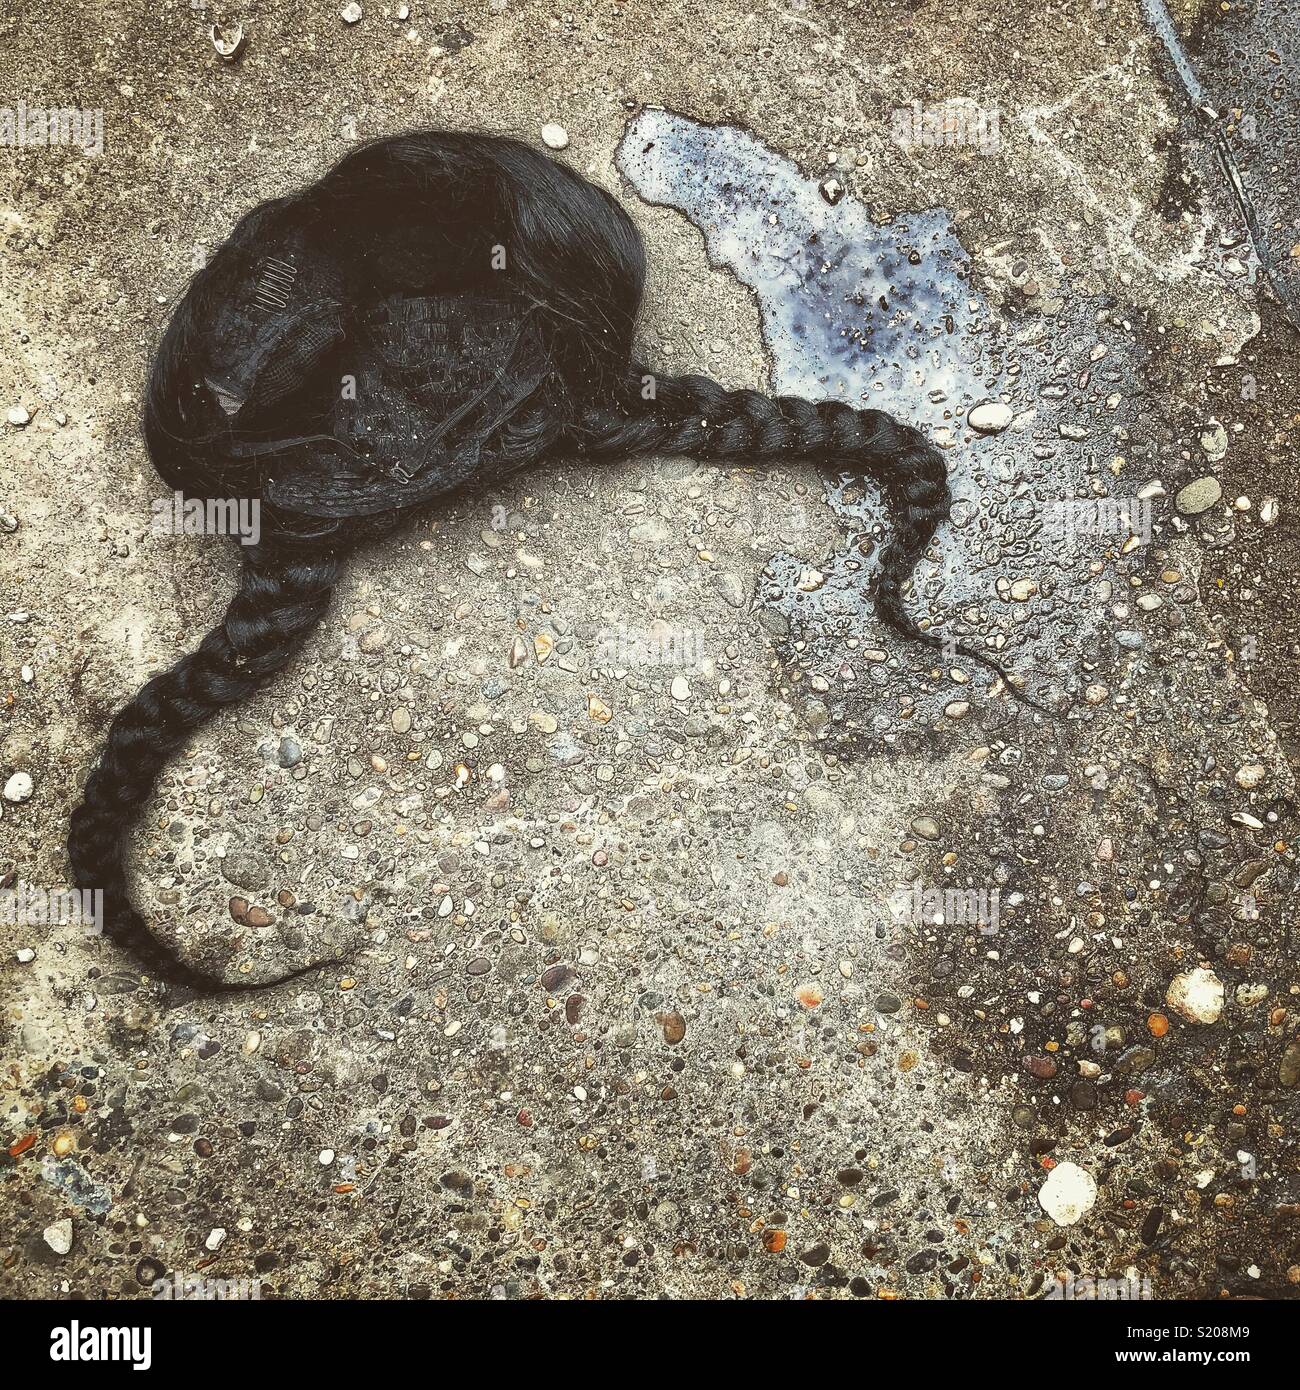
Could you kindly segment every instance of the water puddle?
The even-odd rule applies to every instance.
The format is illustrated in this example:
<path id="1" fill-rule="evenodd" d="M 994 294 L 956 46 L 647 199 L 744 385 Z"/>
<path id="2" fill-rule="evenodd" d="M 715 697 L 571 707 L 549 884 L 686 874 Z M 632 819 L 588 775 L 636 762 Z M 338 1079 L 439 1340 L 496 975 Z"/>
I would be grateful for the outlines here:
<path id="1" fill-rule="evenodd" d="M 841 397 L 853 401 L 868 391 L 871 406 L 916 419 L 920 402 L 924 423 L 945 428 L 955 414 L 986 395 L 977 336 L 986 330 L 989 312 L 968 286 L 969 266 L 946 213 L 936 210 L 909 214 L 883 228 L 874 223 L 866 206 L 847 196 L 834 207 L 796 168 L 741 129 L 705 126 L 670 112 L 644 111 L 630 126 L 619 152 L 619 166 L 645 200 L 679 209 L 705 234 L 711 257 L 756 292 L 778 391 L 818 398 Z"/>
<path id="2" fill-rule="evenodd" d="M 710 258 L 755 291 L 776 392 L 884 409 L 923 428 L 947 451 L 955 515 L 937 538 L 937 561 L 923 560 L 916 573 L 917 607 L 945 629 L 1023 674 L 1036 694 L 1081 690 L 1107 655 L 1111 628 L 1127 628 L 1114 561 L 1123 541 L 1094 502 L 1113 497 L 1112 514 L 1143 515 L 1148 536 L 1160 528 L 1162 501 L 1137 495 L 1155 476 L 1158 451 L 1167 431 L 1156 400 L 1142 389 L 1144 353 L 1118 305 L 1096 299 L 1068 302 L 1057 314 L 1005 319 L 972 282 L 969 260 L 950 212 L 938 207 L 877 221 L 869 207 L 846 193 L 832 203 L 816 181 L 747 132 L 651 108 L 630 121 L 618 154 L 618 166 L 643 200 L 679 210 L 703 233 Z M 850 535 L 845 549 L 819 565 L 824 582 L 808 587 L 809 556 L 776 554 L 757 594 L 783 657 L 790 692 L 821 736 L 847 751 L 926 744 L 924 732 L 953 702 L 971 702 L 990 680 L 973 667 L 969 685 L 933 675 L 939 654 L 894 639 L 874 618 L 866 584 L 890 522 L 873 493 L 842 484 L 829 494 Z M 970 407 L 990 400 L 1009 405 L 1013 420 L 1004 433 L 977 434 L 965 422 Z"/>

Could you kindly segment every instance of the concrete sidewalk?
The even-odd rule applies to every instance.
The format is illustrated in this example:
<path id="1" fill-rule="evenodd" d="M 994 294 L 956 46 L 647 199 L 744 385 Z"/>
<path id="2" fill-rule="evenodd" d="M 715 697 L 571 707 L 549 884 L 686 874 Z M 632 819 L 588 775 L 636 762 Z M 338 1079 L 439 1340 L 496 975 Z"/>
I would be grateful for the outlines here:
<path id="1" fill-rule="evenodd" d="M 58 7 L 0 20 L 0 108 L 102 110 L 102 148 L 0 146 L 0 590 L 0 785 L 0 884 L 66 889 L 65 823 L 113 710 L 208 629 L 235 580 L 228 542 L 150 534 L 151 503 L 165 494 L 138 437 L 138 402 L 151 347 L 187 279 L 243 211 L 315 178 L 354 141 L 425 124 L 493 129 L 540 144 L 544 123 L 565 127 L 564 160 L 615 194 L 642 227 L 651 264 L 640 341 L 655 369 L 873 403 L 874 356 L 906 364 L 922 326 L 921 373 L 889 389 L 945 448 L 960 508 L 918 576 L 917 611 L 979 636 L 1010 669 L 1044 673 L 1060 714 L 1046 718 L 962 663 L 894 640 L 873 617 L 867 580 L 889 517 L 859 491 L 827 488 L 812 467 L 722 470 L 673 459 L 544 470 L 436 510 L 353 563 L 325 623 L 270 691 L 202 730 L 164 777 L 132 840 L 138 902 L 188 957 L 251 979 L 329 955 L 342 961 L 281 989 L 166 1008 L 127 955 L 71 926 L 4 920 L 0 1293 L 146 1298 L 158 1278 L 260 1279 L 269 1296 L 1036 1298 L 1060 1279 L 1126 1279 L 1157 1297 L 1293 1294 L 1300 1279 L 1296 921 L 1297 337 L 1265 281 L 1213 141 L 1136 2 L 1023 15 L 1000 5 L 589 3 L 363 6 L 355 25 L 323 1 L 253 3 L 238 13 L 103 3 L 94 22 Z M 1184 5 L 1173 19 L 1239 157 L 1282 294 L 1296 274 L 1295 114 L 1277 94 L 1282 58 L 1258 15 Z M 1045 507 L 1104 498 L 1146 503 L 1144 545 L 1107 526 L 1054 540 Z M 814 315 L 847 287 L 866 357 L 845 356 Z M 247 40 L 235 63 L 220 60 L 206 31 L 239 17 Z M 977 398 L 1010 405 L 983 429 L 966 418 Z"/>

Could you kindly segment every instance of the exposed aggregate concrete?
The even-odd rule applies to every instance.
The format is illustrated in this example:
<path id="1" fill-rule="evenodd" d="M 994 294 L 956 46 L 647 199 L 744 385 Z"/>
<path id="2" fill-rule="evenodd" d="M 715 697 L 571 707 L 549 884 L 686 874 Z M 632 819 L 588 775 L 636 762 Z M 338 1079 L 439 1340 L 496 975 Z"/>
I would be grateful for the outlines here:
<path id="1" fill-rule="evenodd" d="M 614 161 L 628 123 L 646 105 L 735 125 L 884 215 L 949 209 L 980 291 L 1006 324 L 1001 357 L 1068 385 L 1025 429 L 953 431 L 952 469 L 998 455 L 1017 478 L 1071 420 L 1090 421 L 1086 486 L 1158 477 L 1163 490 L 1151 545 L 1101 554 L 1086 593 L 1055 593 L 1049 558 L 1030 566 L 1010 531 L 969 623 L 1016 655 L 1089 629 L 1053 719 L 886 637 L 868 609 L 819 608 L 818 584 L 844 557 L 846 513 L 809 468 L 714 470 L 676 459 L 549 469 L 439 508 L 353 563 L 319 632 L 271 689 L 200 731 L 166 774 L 131 840 L 138 900 L 187 957 L 250 979 L 329 957 L 321 970 L 276 990 L 168 1005 L 121 952 L 70 927 L 0 924 L 4 1053 L 0 1289 L 6 1296 L 141 1296 L 173 1274 L 259 1280 L 268 1296 L 1033 1298 L 1070 1275 L 1147 1277 L 1155 1296 L 1292 1295 L 1300 1285 L 1300 986 L 1295 953 L 1296 555 L 1296 339 L 1249 269 L 1233 200 L 1135 5 L 921 8 L 880 4 L 412 5 L 409 20 L 370 0 L 351 24 L 332 2 L 243 5 L 244 51 L 224 64 L 206 37 L 214 11 L 106 3 L 94 25 L 58 9 L 0 18 L 0 96 L 105 107 L 105 152 L 0 150 L 3 353 L 0 440 L 0 875 L 53 889 L 66 886 L 65 822 L 111 712 L 210 626 L 234 580 L 228 544 L 148 534 L 154 478 L 135 424 L 149 348 L 193 265 L 245 208 L 314 177 L 354 139 L 428 122 L 499 129 L 546 145 L 622 198 L 645 233 L 651 268 L 641 337 L 651 363 L 766 387 L 770 369 L 758 305 L 678 212 L 641 203 Z M 889 139 L 889 108 L 954 94 L 1000 108 L 1002 150 L 899 150 Z M 914 920 L 912 890 L 984 892 L 980 920 Z M 1082 309 L 1125 369 L 1104 386 L 1071 357 Z M 1185 5 L 1176 18 L 1210 55 L 1224 17 Z M 921 593 L 937 621 L 946 611 L 938 578 Z"/>

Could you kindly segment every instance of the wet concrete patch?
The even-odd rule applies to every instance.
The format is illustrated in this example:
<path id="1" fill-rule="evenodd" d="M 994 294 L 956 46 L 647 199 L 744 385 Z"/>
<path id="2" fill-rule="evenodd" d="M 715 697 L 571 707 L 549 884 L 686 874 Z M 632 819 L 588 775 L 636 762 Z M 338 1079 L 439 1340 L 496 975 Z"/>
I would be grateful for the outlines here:
<path id="1" fill-rule="evenodd" d="M 977 285 L 954 215 L 940 208 L 880 217 L 852 195 L 829 201 L 822 185 L 742 129 L 707 125 L 667 111 L 647 110 L 630 122 L 619 151 L 619 167 L 642 198 L 681 210 L 703 232 L 711 258 L 737 275 L 757 296 L 775 391 L 881 409 L 924 427 L 947 454 L 954 514 L 916 573 L 916 603 L 926 626 L 971 645 L 1023 677 L 1026 690 L 1042 701 L 1077 700 L 1114 645 L 1103 629 L 1107 604 L 1170 524 L 1161 452 L 1173 436 L 1157 396 L 1144 386 L 1145 352 L 1129 310 L 1114 300 L 1079 295 L 1056 303 L 1052 311 L 1002 312 Z M 926 746 L 925 729 L 952 707 L 982 699 L 993 679 L 971 663 L 897 641 L 872 615 L 868 584 L 890 524 L 873 484 L 849 477 L 830 487 L 829 501 L 846 525 L 848 544 L 831 555 L 774 555 L 760 590 L 766 624 L 781 645 L 787 686 L 815 730 L 843 753 Z"/>

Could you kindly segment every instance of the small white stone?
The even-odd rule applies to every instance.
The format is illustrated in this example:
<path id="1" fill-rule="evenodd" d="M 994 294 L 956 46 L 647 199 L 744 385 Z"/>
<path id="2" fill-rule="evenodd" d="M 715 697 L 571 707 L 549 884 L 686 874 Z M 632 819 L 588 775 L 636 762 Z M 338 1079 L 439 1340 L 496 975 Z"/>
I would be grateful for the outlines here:
<path id="1" fill-rule="evenodd" d="M 967 417 L 968 424 L 974 429 L 982 433 L 998 433 L 1006 429 L 1014 416 L 1011 407 L 1003 402 L 994 401 L 981 403 L 970 410 Z"/>
<path id="2" fill-rule="evenodd" d="M 541 133 L 542 140 L 547 147 L 554 150 L 563 150 L 569 145 L 570 141 L 567 130 L 561 125 L 554 123 L 547 123 L 542 126 Z"/>
<path id="3" fill-rule="evenodd" d="M 1094 1206 L 1097 1195 L 1097 1185 L 1091 1174 L 1085 1169 L 1069 1161 L 1062 1161 L 1054 1167 L 1038 1194 L 1039 1205 L 1058 1226 L 1069 1226 L 1078 1222 Z"/>
<path id="4" fill-rule="evenodd" d="M 4 799 L 12 803 L 20 803 L 29 800 L 33 794 L 33 782 L 29 774 L 25 772 L 16 772 L 9 778 L 4 787 L 3 792 Z"/>
<path id="5" fill-rule="evenodd" d="M 1266 768 L 1261 764 L 1244 764 L 1235 775 L 1236 784 L 1243 789 L 1252 789 L 1258 786 L 1264 779 L 1266 775 Z"/>
<path id="6" fill-rule="evenodd" d="M 19 948 L 16 953 L 16 958 L 19 963 L 25 964 L 30 963 L 35 959 L 36 953 L 34 949 L 30 948 Z"/>
<path id="7" fill-rule="evenodd" d="M 322 1166 L 328 1166 L 333 1163 L 335 1156 L 335 1151 L 327 1148 L 320 1151 L 319 1157 L 319 1161 Z"/>
<path id="8" fill-rule="evenodd" d="M 26 426 L 31 420 L 30 412 L 25 407 L 18 405 L 8 409 L 6 417 L 9 424 L 19 428 Z"/>
<path id="9" fill-rule="evenodd" d="M 227 1232 L 225 1228 L 218 1227 L 211 1230 L 205 1242 L 206 1249 L 214 1252 L 219 1249 L 224 1242 L 227 1236 Z"/>
<path id="10" fill-rule="evenodd" d="M 690 698 L 691 691 L 689 683 L 684 676 L 676 676 L 671 683 L 671 696 L 676 701 L 685 701 Z"/>
<path id="11" fill-rule="evenodd" d="M 362 6 L 355 0 L 351 0 L 339 13 L 346 24 L 353 25 L 360 21 L 363 15 Z"/>
<path id="12" fill-rule="evenodd" d="M 43 1230 L 43 1238 L 48 1247 L 56 1254 L 62 1256 L 68 1254 L 71 1250 L 73 1238 L 73 1226 L 71 1218 L 64 1218 L 52 1224 Z"/>
<path id="13" fill-rule="evenodd" d="M 1204 1024 L 1214 1024 L 1222 1013 L 1225 994 L 1223 982 L 1210 970 L 1198 967 L 1194 970 L 1176 975 L 1168 988 L 1165 1002 L 1189 1022 Z"/>
<path id="14" fill-rule="evenodd" d="M 245 36 L 241 25 L 237 23 L 226 28 L 215 24 L 210 28 L 210 38 L 214 48 L 223 61 L 232 62 L 238 57 L 244 46 Z"/>

